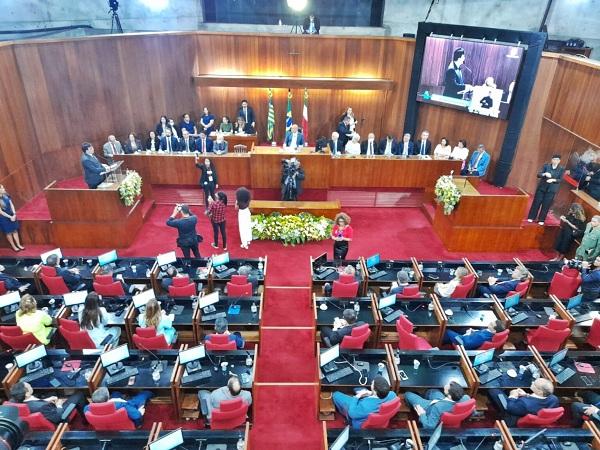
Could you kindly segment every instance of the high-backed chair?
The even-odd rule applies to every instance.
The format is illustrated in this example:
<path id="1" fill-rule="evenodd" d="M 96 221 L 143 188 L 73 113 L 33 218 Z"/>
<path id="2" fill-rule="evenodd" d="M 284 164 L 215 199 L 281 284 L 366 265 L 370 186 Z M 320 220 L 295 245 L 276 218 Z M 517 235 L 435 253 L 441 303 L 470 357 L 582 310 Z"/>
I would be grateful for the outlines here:
<path id="1" fill-rule="evenodd" d="M 218 408 L 212 410 L 210 425 L 211 429 L 218 429 L 222 430 L 233 429 L 243 425 L 246 421 L 249 405 L 240 398 L 237 399 L 221 401 Z"/>
<path id="2" fill-rule="evenodd" d="M 368 324 L 364 324 L 359 326 L 353 327 L 351 334 L 344 336 L 340 344 L 340 348 L 345 349 L 363 349 L 366 342 L 369 338 L 371 334 L 371 331 Z"/>
<path id="3" fill-rule="evenodd" d="M 100 275 L 96 275 L 93 283 L 94 291 L 100 295 L 107 296 L 124 296 L 125 294 L 122 283 L 119 281 L 114 281 L 111 274 L 104 274 Z"/>
<path id="4" fill-rule="evenodd" d="M 419 286 L 417 285 L 407 285 L 409 286 L 405 286 L 402 293 L 396 295 L 396 298 L 402 299 L 411 298 L 422 298 L 422 296 L 419 290 Z"/>
<path id="5" fill-rule="evenodd" d="M 53 276 L 57 276 L 57 272 L 55 267 L 46 265 L 42 265 L 40 269 L 40 274 L 41 274 L 52 277 Z"/>
<path id="6" fill-rule="evenodd" d="M 4 281 L 0 281 L 0 295 L 3 295 L 7 293 L 8 291 L 7 289 Z"/>
<path id="7" fill-rule="evenodd" d="M 476 282 L 475 274 L 470 273 L 463 277 L 460 284 L 456 287 L 450 297 L 453 298 L 467 298 L 469 294 L 473 288 Z"/>
<path id="8" fill-rule="evenodd" d="M 345 273 L 340 273 L 342 274 L 339 274 L 338 280 L 339 282 L 347 284 L 352 283 L 355 281 L 357 281 L 354 275 Z"/>
<path id="9" fill-rule="evenodd" d="M 37 432 L 38 431 L 56 431 L 56 426 L 51 422 L 45 418 L 41 412 L 31 413 L 29 406 L 25 403 L 15 403 L 7 401 L 3 403 L 3 406 L 12 406 L 17 408 L 18 412 L 19 418 L 28 424 L 29 431 Z"/>
<path id="10" fill-rule="evenodd" d="M 554 352 L 559 350 L 563 347 L 566 340 L 571 335 L 571 329 L 569 328 L 558 329 L 552 328 L 548 325 L 543 325 L 535 329 L 529 330 L 526 335 L 526 341 L 528 345 L 534 346 L 540 351 Z"/>
<path id="11" fill-rule="evenodd" d="M 549 287 L 548 294 L 550 295 L 554 295 L 562 300 L 568 299 L 576 294 L 577 290 L 580 285 L 582 280 L 580 274 L 576 277 L 568 276 L 562 273 L 556 272 L 553 276 L 552 280 Z"/>
<path id="12" fill-rule="evenodd" d="M 195 284 L 191 281 L 188 275 L 186 275 L 179 277 L 175 277 L 172 279 L 172 283 L 169 287 L 169 295 L 172 297 L 185 297 L 192 296 L 196 295 L 196 288 Z"/>
<path id="13" fill-rule="evenodd" d="M 354 281 L 350 283 L 345 283 L 338 280 L 333 281 L 332 297 L 343 297 L 347 298 L 356 297 L 358 292 L 359 285 L 358 281 Z"/>
<path id="14" fill-rule="evenodd" d="M 547 324 L 548 328 L 552 329 L 553 330 L 562 330 L 566 328 L 569 328 L 569 322 L 566 320 L 562 319 L 550 318 Z"/>
<path id="15" fill-rule="evenodd" d="M 517 284 L 517 285 L 514 292 L 519 293 L 521 298 L 526 298 L 527 294 L 530 284 L 530 278 L 526 280 L 521 282 Z"/>
<path id="16" fill-rule="evenodd" d="M 230 340 L 228 335 L 224 334 L 209 334 L 210 339 L 205 340 L 205 346 L 207 350 L 215 351 L 237 350 L 237 345 L 235 340 Z"/>
<path id="17" fill-rule="evenodd" d="M 501 332 L 498 332 L 493 336 L 492 341 L 486 341 L 477 349 L 480 350 L 499 349 L 498 350 L 502 349 L 504 345 L 507 341 L 509 337 L 510 330 L 507 329 Z"/>
<path id="18" fill-rule="evenodd" d="M 396 397 L 394 400 L 381 404 L 379 408 L 378 412 L 369 414 L 360 429 L 380 429 L 387 428 L 391 419 L 396 415 L 400 408 L 401 404 L 400 398 Z"/>
<path id="19" fill-rule="evenodd" d="M 413 333 L 414 326 L 406 316 L 402 315 L 396 322 L 396 330 L 397 330 L 399 339 L 398 344 L 398 349 L 403 350 L 430 350 L 432 347 L 427 340 L 414 334 Z"/>
<path id="20" fill-rule="evenodd" d="M 253 287 L 251 282 L 248 282 L 246 275 L 235 275 L 231 277 L 231 281 L 227 283 L 226 287 L 228 296 L 238 297 L 239 296 L 253 296 Z"/>
<path id="21" fill-rule="evenodd" d="M 600 318 L 596 317 L 593 321 L 588 334 L 586 341 L 586 343 L 598 350 L 600 347 Z"/>
<path id="22" fill-rule="evenodd" d="M 148 327 L 146 328 L 138 327 L 133 337 L 133 342 L 136 347 L 140 350 L 153 350 L 170 349 L 173 347 L 169 344 L 168 344 L 164 335 L 157 335 L 155 327 Z"/>
<path id="23" fill-rule="evenodd" d="M 95 349 L 97 347 L 86 330 L 81 330 L 77 322 L 70 320 L 61 318 L 59 321 L 59 332 L 67 342 L 67 344 L 71 350 Z"/>
<path id="24" fill-rule="evenodd" d="M 63 295 L 70 292 L 70 290 L 66 284 L 63 278 L 59 276 L 48 276 L 41 272 L 40 277 L 42 282 L 48 291 L 48 295 Z"/>
<path id="25" fill-rule="evenodd" d="M 97 431 L 120 431 L 135 430 L 135 425 L 129 418 L 127 414 L 127 410 L 123 408 L 116 409 L 114 402 L 106 402 L 102 403 L 91 403 L 88 410 L 85 413 L 85 417 L 93 429 Z"/>
<path id="26" fill-rule="evenodd" d="M 0 326 L 0 340 L 10 347 L 16 350 L 24 350 L 30 345 L 39 345 L 41 344 L 37 338 L 31 333 L 23 333 L 22 329 L 18 326 Z"/>
<path id="27" fill-rule="evenodd" d="M 454 404 L 453 409 L 449 412 L 444 412 L 441 417 L 441 421 L 444 427 L 449 428 L 460 428 L 463 421 L 472 415 L 475 410 L 476 406 L 476 399 L 470 399 L 464 402 L 458 402 Z"/>
<path id="28" fill-rule="evenodd" d="M 536 414 L 538 415 L 528 414 L 525 416 L 520 418 L 517 422 L 517 426 L 522 428 L 533 427 L 546 427 L 555 423 L 563 416 L 564 412 L 564 407 L 559 407 L 557 408 L 550 408 L 542 409 Z"/>

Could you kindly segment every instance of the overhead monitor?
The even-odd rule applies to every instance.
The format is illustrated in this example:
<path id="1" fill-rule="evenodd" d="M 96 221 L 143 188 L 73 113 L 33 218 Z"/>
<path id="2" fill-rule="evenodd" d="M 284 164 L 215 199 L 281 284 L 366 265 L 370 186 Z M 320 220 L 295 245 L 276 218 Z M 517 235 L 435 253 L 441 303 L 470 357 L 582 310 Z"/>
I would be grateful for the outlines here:
<path id="1" fill-rule="evenodd" d="M 520 300 L 520 294 L 516 293 L 515 294 L 507 297 L 506 296 L 504 305 L 505 309 L 508 309 L 513 308 L 519 304 Z"/>
<path id="2" fill-rule="evenodd" d="M 327 260 L 327 252 L 323 253 L 313 260 L 313 265 L 317 267 L 326 264 Z"/>
<path id="3" fill-rule="evenodd" d="M 204 308 L 214 304 L 218 302 L 219 300 L 219 292 L 217 291 L 205 295 L 199 298 L 199 306 L 200 308 Z"/>
<path id="4" fill-rule="evenodd" d="M 152 288 L 142 292 L 132 297 L 133 303 L 135 308 L 140 308 L 145 306 L 150 299 L 155 298 L 155 294 Z"/>
<path id="5" fill-rule="evenodd" d="M 396 303 L 396 294 L 392 294 L 385 297 L 383 297 L 379 300 L 378 307 L 380 310 L 385 308 L 390 307 Z"/>
<path id="6" fill-rule="evenodd" d="M 344 449 L 344 448 L 347 443 L 349 439 L 349 435 L 350 427 L 346 426 L 342 432 L 341 432 L 333 443 L 330 447 L 330 450 L 340 450 Z"/>
<path id="7" fill-rule="evenodd" d="M 41 359 L 47 355 L 46 346 L 40 345 L 28 351 L 22 353 L 15 356 L 15 361 L 18 367 L 21 368 L 25 367 L 29 364 Z"/>
<path id="8" fill-rule="evenodd" d="M 74 291 L 76 292 L 65 293 L 63 296 L 65 306 L 74 306 L 84 304 L 88 293 L 87 291 Z"/>
<path id="9" fill-rule="evenodd" d="M 179 364 L 186 364 L 195 361 L 203 359 L 206 355 L 206 350 L 204 345 L 200 345 L 193 347 L 186 350 L 179 351 Z"/>
<path id="10" fill-rule="evenodd" d="M 157 262 L 158 266 L 162 267 L 171 264 L 175 263 L 177 259 L 175 251 L 157 255 Z"/>
<path id="11" fill-rule="evenodd" d="M 126 359 L 130 356 L 129 350 L 127 344 L 123 344 L 113 349 L 103 353 L 100 356 L 101 362 L 103 367 L 106 368 L 114 364 L 116 364 Z"/>
<path id="12" fill-rule="evenodd" d="M 20 294 L 18 291 L 14 291 L 0 296 L 0 308 L 5 307 L 7 307 L 20 302 L 21 296 L 20 298 Z"/>
<path id="13" fill-rule="evenodd" d="M 118 257 L 116 249 L 105 253 L 98 256 L 98 263 L 101 267 L 102 266 L 112 263 L 116 261 Z"/>
<path id="14" fill-rule="evenodd" d="M 491 349 L 484 351 L 476 355 L 473 361 L 473 364 L 475 367 L 480 365 L 485 364 L 493 360 L 494 354 L 494 350 L 496 349 Z"/>
<path id="15" fill-rule="evenodd" d="M 226 252 L 221 254 L 212 256 L 212 265 L 215 266 L 219 266 L 227 264 L 230 261 L 229 252 Z"/>
<path id="16" fill-rule="evenodd" d="M 171 450 L 176 448 L 184 443 L 183 435 L 181 428 L 180 428 L 163 436 L 149 444 L 149 450 Z"/>
<path id="17" fill-rule="evenodd" d="M 57 255 L 58 259 L 62 259 L 63 257 L 62 253 L 60 248 L 57 248 L 50 251 L 41 254 L 40 257 L 43 264 L 47 264 L 47 258 L 52 255 Z"/>
<path id="18" fill-rule="evenodd" d="M 570 310 L 575 308 L 579 306 L 582 302 L 583 294 L 579 294 L 575 296 L 570 298 L 567 305 L 567 309 Z"/>
<path id="19" fill-rule="evenodd" d="M 340 349 L 339 344 L 335 345 L 330 348 L 320 352 L 320 366 L 322 367 L 338 358 L 340 355 Z"/>
<path id="20" fill-rule="evenodd" d="M 366 266 L 367 268 L 371 268 L 375 266 L 380 263 L 380 254 L 376 254 L 367 258 L 366 262 Z"/>
<path id="21" fill-rule="evenodd" d="M 552 358 L 550 362 L 549 367 L 552 367 L 560 363 L 565 357 L 568 351 L 568 349 L 566 348 L 556 353 Z"/>

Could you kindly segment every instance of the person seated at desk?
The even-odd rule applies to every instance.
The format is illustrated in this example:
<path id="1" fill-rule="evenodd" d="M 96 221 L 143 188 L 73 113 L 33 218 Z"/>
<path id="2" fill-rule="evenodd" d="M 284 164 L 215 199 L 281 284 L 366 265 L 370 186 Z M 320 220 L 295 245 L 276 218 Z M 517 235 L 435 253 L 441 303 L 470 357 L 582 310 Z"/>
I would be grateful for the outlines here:
<path id="1" fill-rule="evenodd" d="M 145 147 L 147 151 L 151 151 L 155 152 L 159 150 L 160 150 L 160 138 L 156 135 L 155 131 L 150 131 L 149 134 L 148 138 L 147 138 Z"/>
<path id="2" fill-rule="evenodd" d="M 53 321 L 52 317 L 45 312 L 37 309 L 37 303 L 34 297 L 26 293 L 21 299 L 20 304 L 20 308 L 16 313 L 16 323 L 24 333 L 32 333 L 39 342 L 46 345 L 50 342 L 49 335 L 52 329 L 51 325 Z"/>
<path id="3" fill-rule="evenodd" d="M 190 135 L 187 129 L 185 127 L 182 131 L 182 137 L 179 144 L 180 146 L 180 150 L 184 152 L 193 152 L 197 150 L 196 143 L 192 137 Z"/>
<path id="4" fill-rule="evenodd" d="M 453 149 L 450 155 L 450 159 L 457 160 L 461 160 L 463 163 L 461 167 L 461 171 L 464 169 L 468 155 L 467 140 L 461 139 Z"/>
<path id="5" fill-rule="evenodd" d="M 83 418 L 84 409 L 87 404 L 86 398 L 83 392 L 76 392 L 66 398 L 59 398 L 56 396 L 52 396 L 44 398 L 39 398 L 35 396 L 32 388 L 29 383 L 19 381 L 10 388 L 10 402 L 17 403 L 27 404 L 31 413 L 41 413 L 44 418 L 56 425 L 69 420 L 70 412 L 65 418 L 63 415 L 67 409 L 71 409 L 70 405 L 74 405 Z"/>
<path id="6" fill-rule="evenodd" d="M 93 393 L 91 398 L 93 403 L 100 403 L 111 402 L 115 404 L 115 409 L 125 408 L 129 419 L 135 424 L 136 428 L 140 428 L 142 426 L 143 418 L 145 411 L 145 405 L 153 395 L 150 391 L 142 391 L 134 396 L 131 397 L 127 400 L 123 399 L 122 394 L 117 392 L 110 394 L 108 388 L 104 387 L 98 387 Z M 89 405 L 84 408 L 85 413 L 89 409 Z"/>
<path id="7" fill-rule="evenodd" d="M 195 143 L 195 150 L 203 154 L 210 153 L 208 152 L 213 152 L 213 143 L 212 139 L 208 138 L 206 134 L 201 131 L 199 136 Z"/>
<path id="8" fill-rule="evenodd" d="M 218 155 L 226 154 L 228 151 L 228 142 L 224 140 L 224 136 L 222 132 L 217 132 L 216 135 L 216 139 L 214 143 L 213 144 L 213 152 Z"/>
<path id="9" fill-rule="evenodd" d="M 584 261 L 582 260 L 592 261 L 598 256 L 600 256 L 600 215 L 596 215 L 591 218 L 590 222 L 586 225 L 584 233 L 582 237 L 580 246 L 576 249 L 575 258 Z"/>
<path id="10" fill-rule="evenodd" d="M 302 34 L 319 34 L 320 30 L 320 19 L 312 13 L 309 16 L 305 17 L 303 22 L 302 29 Z"/>
<path id="11" fill-rule="evenodd" d="M 190 119 L 190 117 L 189 113 L 184 113 L 182 116 L 182 120 L 179 125 L 179 126 L 182 131 L 182 133 L 184 129 L 186 129 L 190 135 L 196 135 L 198 134 L 197 129 L 195 122 Z"/>
<path id="12" fill-rule="evenodd" d="M 137 290 L 137 288 L 126 283 L 123 278 L 121 274 L 114 275 L 111 269 L 107 267 L 101 267 L 98 272 L 98 274 L 103 275 L 111 275 L 113 279 L 113 282 L 120 282 L 122 286 L 124 291 L 129 294 L 134 294 Z"/>
<path id="13" fill-rule="evenodd" d="M 461 266 L 456 269 L 454 274 L 454 278 L 447 283 L 436 283 L 434 286 L 434 292 L 438 295 L 443 298 L 450 298 L 457 286 L 461 284 L 463 278 L 468 274 L 468 270 L 464 267 Z"/>
<path id="14" fill-rule="evenodd" d="M 473 152 L 469 161 L 465 169 L 461 170 L 461 175 L 466 176 L 472 176 L 483 177 L 486 172 L 491 159 L 489 154 L 486 150 L 483 144 L 479 144 L 477 150 Z"/>
<path id="15" fill-rule="evenodd" d="M 219 130 L 221 133 L 225 133 L 230 134 L 233 132 L 233 125 L 230 120 L 231 119 L 227 116 L 223 116 L 221 124 L 219 126 Z"/>
<path id="16" fill-rule="evenodd" d="M 243 135 L 251 135 L 255 134 L 255 132 L 253 126 L 245 121 L 243 117 L 239 117 L 238 116 L 237 121 L 234 125 L 233 130 L 234 130 L 234 134 Z"/>
<path id="17" fill-rule="evenodd" d="M 0 281 L 4 282 L 4 285 L 7 291 L 15 291 L 20 289 L 22 285 L 19 281 L 19 280 L 4 273 L 2 273 L 6 270 L 4 266 L 0 264 Z"/>
<path id="18" fill-rule="evenodd" d="M 379 154 L 378 146 L 377 146 L 374 133 L 370 132 L 368 135 L 366 141 L 361 142 L 360 147 L 360 153 L 363 155 L 371 156 Z"/>
<path id="19" fill-rule="evenodd" d="M 133 154 L 137 152 L 142 150 L 142 147 L 141 140 L 138 139 L 134 132 L 131 132 L 129 135 L 124 147 L 124 150 L 125 154 Z"/>
<path id="20" fill-rule="evenodd" d="M 341 343 L 344 337 L 351 334 L 353 328 L 366 324 L 365 322 L 357 321 L 357 312 L 352 309 L 344 309 L 341 320 L 335 320 L 333 324 L 333 328 L 327 327 L 321 327 L 321 335 L 324 345 L 328 347 Z"/>
<path id="21" fill-rule="evenodd" d="M 388 295 L 398 295 L 403 293 L 405 287 L 409 285 L 410 278 L 408 273 L 404 270 L 397 271 L 397 282 L 393 282 L 390 290 Z"/>
<path id="22" fill-rule="evenodd" d="M 48 256 L 46 261 L 46 265 L 55 268 L 57 276 L 62 277 L 64 281 L 68 288 L 72 291 L 76 289 L 82 283 L 82 279 L 77 268 L 68 269 L 59 266 L 59 257 L 55 254 L 51 254 L 53 255 Z"/>
<path id="23" fill-rule="evenodd" d="M 354 278 L 356 273 L 355 267 L 350 264 L 346 266 L 342 269 L 342 274 L 346 275 L 350 275 Z M 331 283 L 328 282 L 323 285 L 323 292 L 324 296 L 329 297 L 331 297 L 332 293 L 332 287 Z"/>
<path id="24" fill-rule="evenodd" d="M 411 136 L 409 133 L 405 133 L 403 136 L 402 142 L 398 143 L 396 151 L 396 155 L 407 157 L 414 153 L 414 144 L 411 140 Z"/>
<path id="25" fill-rule="evenodd" d="M 114 155 L 120 155 L 124 153 L 121 143 L 118 141 L 114 135 L 109 135 L 108 140 L 103 146 L 103 153 L 105 158 L 111 163 Z"/>
<path id="26" fill-rule="evenodd" d="M 497 277 L 488 277 L 488 285 L 480 285 L 478 289 L 479 296 L 486 297 L 491 297 L 492 294 L 500 298 L 505 298 L 509 292 L 514 291 L 519 283 L 520 283 L 528 279 L 529 273 L 527 270 L 519 266 L 517 266 L 513 271 L 510 280 L 502 281 L 498 282 Z"/>
<path id="27" fill-rule="evenodd" d="M 413 154 L 423 156 L 431 154 L 431 142 L 429 139 L 429 130 L 423 130 L 421 134 L 421 139 L 416 142 L 413 149 Z"/>
<path id="28" fill-rule="evenodd" d="M 503 322 L 499 320 L 493 320 L 488 324 L 487 328 L 478 330 L 468 329 L 465 334 L 462 335 L 450 329 L 446 329 L 444 340 L 444 344 L 449 344 L 462 345 L 467 350 L 473 350 L 477 349 L 486 342 L 491 342 L 496 333 L 504 331 L 505 327 Z"/>
<path id="29" fill-rule="evenodd" d="M 284 147 L 287 149 L 295 150 L 302 147 L 304 144 L 304 137 L 302 133 L 299 133 L 298 125 L 294 123 L 291 127 L 290 131 L 287 131 L 284 143 Z"/>
<path id="30" fill-rule="evenodd" d="M 165 134 L 160 140 L 160 150 L 164 152 L 170 153 L 179 151 L 179 140 L 173 136 L 170 128 L 166 128 Z"/>
<path id="31" fill-rule="evenodd" d="M 200 409 L 205 418 L 205 427 L 209 426 L 212 413 L 212 410 L 220 407 L 221 402 L 232 400 L 239 398 L 248 405 L 252 405 L 252 397 L 251 392 L 243 390 L 239 379 L 237 376 L 231 376 L 228 380 L 227 385 L 217 389 L 211 392 L 207 390 L 200 390 L 198 393 L 198 397 L 200 401 Z"/>
<path id="32" fill-rule="evenodd" d="M 586 261 L 582 261 L 582 271 L 581 275 L 582 279 L 581 287 L 582 299 L 584 301 L 593 301 L 600 297 L 600 256 L 595 258 L 592 268 L 590 263 Z"/>
<path id="33" fill-rule="evenodd" d="M 118 344 L 121 332 L 121 328 L 117 327 L 113 327 L 105 328 L 108 321 L 108 314 L 105 308 L 99 306 L 99 296 L 94 292 L 90 292 L 86 297 L 83 308 L 79 307 L 78 318 L 81 330 L 87 331 L 90 337 L 98 349 L 102 349 L 105 344 Z"/>
<path id="34" fill-rule="evenodd" d="M 585 416 L 594 421 L 596 425 L 600 424 L 600 394 L 592 391 L 580 391 L 577 396 L 582 398 L 582 402 L 574 402 L 571 406 L 573 425 L 576 427 L 581 427 Z"/>
<path id="35" fill-rule="evenodd" d="M 444 159 L 448 159 L 450 156 L 452 152 L 452 148 L 447 138 L 443 137 L 440 142 L 436 147 L 434 151 L 434 157 L 437 158 Z"/>
<path id="36" fill-rule="evenodd" d="M 351 155 L 360 155 L 361 153 L 360 135 L 356 133 L 354 133 L 351 140 L 346 143 L 345 148 L 345 153 Z"/>
<path id="37" fill-rule="evenodd" d="M 161 280 L 161 286 L 164 291 L 167 292 L 169 291 L 169 286 L 171 286 L 174 278 L 181 275 L 178 274 L 177 268 L 173 266 L 170 266 L 166 268 L 165 274 Z"/>
<path id="38" fill-rule="evenodd" d="M 146 304 L 145 311 L 138 316 L 138 325 L 143 328 L 150 327 L 154 327 L 157 335 L 163 335 L 168 345 L 170 345 L 174 343 L 177 337 L 177 333 L 173 325 L 173 316 L 167 315 L 165 311 L 161 310 L 160 306 L 156 298 L 151 298 Z"/>
<path id="39" fill-rule="evenodd" d="M 551 408 L 555 408 L 559 406 L 559 401 L 557 397 L 553 395 L 554 389 L 553 383 L 544 378 L 538 378 L 532 382 L 530 389 L 532 393 L 528 394 L 522 389 L 514 389 L 510 391 L 508 398 L 501 389 L 494 388 L 489 391 L 489 397 L 496 407 L 504 416 L 504 420 L 509 427 L 515 426 L 519 418 L 526 416 L 528 414 L 536 415 L 541 409 Z"/>
<path id="40" fill-rule="evenodd" d="M 258 289 L 259 282 L 259 278 L 255 275 L 252 274 L 253 269 L 252 266 L 248 265 L 243 265 L 239 267 L 237 271 L 238 275 L 244 275 L 247 277 L 247 281 L 251 283 L 252 287 L 253 293 L 256 293 Z"/>
<path id="41" fill-rule="evenodd" d="M 237 349 L 243 349 L 245 345 L 245 341 L 242 336 L 240 332 L 236 332 L 230 333 L 228 329 L 228 324 L 227 319 L 220 317 L 215 320 L 215 334 L 223 334 L 228 335 L 230 341 L 235 341 Z M 205 341 L 210 341 L 210 335 L 205 336 Z"/>
<path id="42" fill-rule="evenodd" d="M 355 389 L 356 393 L 353 397 L 337 391 L 333 393 L 332 399 L 336 409 L 351 425 L 353 429 L 360 429 L 363 423 L 367 418 L 369 414 L 377 412 L 382 404 L 389 402 L 395 399 L 396 395 L 390 388 L 388 381 L 383 376 L 376 376 L 371 383 L 370 391 L 363 387 Z"/>
<path id="43" fill-rule="evenodd" d="M 335 130 L 332 134 L 331 138 L 328 142 L 329 149 L 332 155 L 334 155 L 343 154 L 344 150 L 344 146 L 340 137 L 339 133 Z"/>
<path id="44" fill-rule="evenodd" d="M 467 401 L 471 398 L 466 395 L 462 386 L 455 381 L 451 381 L 444 386 L 443 392 L 434 388 L 427 391 L 424 397 L 412 392 L 406 392 L 404 396 L 406 403 L 413 408 L 419 417 L 419 421 L 425 429 L 435 429 L 440 422 L 443 413 L 451 411 L 456 403 Z"/>

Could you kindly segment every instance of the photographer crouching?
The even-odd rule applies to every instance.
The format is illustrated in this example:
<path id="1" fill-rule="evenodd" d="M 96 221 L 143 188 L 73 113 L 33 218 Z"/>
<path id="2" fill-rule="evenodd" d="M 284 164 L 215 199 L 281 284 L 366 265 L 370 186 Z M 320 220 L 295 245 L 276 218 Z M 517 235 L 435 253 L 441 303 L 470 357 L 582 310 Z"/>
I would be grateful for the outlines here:
<path id="1" fill-rule="evenodd" d="M 281 192 L 283 201 L 297 201 L 302 191 L 302 182 L 305 178 L 305 174 L 299 162 L 294 156 L 288 160 L 282 160 Z"/>
<path id="2" fill-rule="evenodd" d="M 594 301 L 600 297 L 600 256 L 595 258 L 592 264 L 586 261 L 581 262 L 581 272 L 582 282 L 581 287 L 582 299 L 584 302 L 589 301 Z"/>

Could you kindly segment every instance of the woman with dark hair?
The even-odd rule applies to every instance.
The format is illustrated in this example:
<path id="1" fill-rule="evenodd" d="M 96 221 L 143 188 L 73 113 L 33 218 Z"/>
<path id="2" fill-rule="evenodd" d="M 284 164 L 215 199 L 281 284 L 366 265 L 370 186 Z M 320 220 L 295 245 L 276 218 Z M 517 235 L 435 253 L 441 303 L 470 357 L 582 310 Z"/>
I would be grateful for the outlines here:
<path id="1" fill-rule="evenodd" d="M 219 187 L 218 183 L 217 172 L 212 162 L 209 158 L 205 158 L 203 164 L 199 164 L 199 157 L 195 156 L 195 164 L 198 169 L 200 169 L 201 173 L 199 181 L 200 186 L 203 188 L 204 192 L 205 210 L 208 210 L 210 197 L 214 200 L 215 190 Z"/>
<path id="2" fill-rule="evenodd" d="M 461 160 L 464 161 L 460 170 L 464 169 L 466 159 L 467 159 L 469 151 L 467 147 L 467 143 L 465 139 L 460 139 L 457 144 L 453 149 L 450 155 L 450 159 Z"/>
<path id="3" fill-rule="evenodd" d="M 7 193 L 3 185 L 0 185 L 0 231 L 4 233 L 13 251 L 18 252 L 25 249 L 21 244 L 18 231 L 19 229 L 19 222 L 18 222 L 15 208 L 10 196 Z"/>
<path id="4" fill-rule="evenodd" d="M 200 125 L 207 136 L 209 136 L 211 132 L 215 131 L 214 124 L 215 120 L 215 116 L 209 112 L 208 108 L 204 106 L 203 111 L 200 120 Z"/>
<path id="5" fill-rule="evenodd" d="M 99 306 L 99 298 L 98 294 L 94 292 L 90 292 L 85 299 L 84 307 L 79 309 L 78 314 L 80 326 L 81 329 L 87 331 L 90 337 L 98 349 L 102 348 L 106 344 L 117 344 L 122 330 L 118 327 L 112 327 L 106 328 L 108 318 L 108 314 L 105 308 Z"/>
<path id="6" fill-rule="evenodd" d="M 127 154 L 132 154 L 142 150 L 142 146 L 141 142 L 137 137 L 133 131 L 129 135 L 124 147 L 124 152 Z"/>
<path id="7" fill-rule="evenodd" d="M 207 212 L 212 224 L 214 239 L 212 245 L 213 248 L 219 248 L 219 229 L 221 233 L 223 244 L 223 250 L 227 250 L 226 224 L 225 213 L 226 213 L 227 197 L 225 193 L 219 190 L 216 195 L 216 201 L 211 197 L 208 198 L 209 206 Z"/>
<path id="8" fill-rule="evenodd" d="M 149 136 L 146 142 L 146 150 L 151 151 L 159 151 L 160 149 L 160 138 L 158 137 L 157 136 L 155 131 L 149 131 Z"/>
<path id="9" fill-rule="evenodd" d="M 222 121 L 219 127 L 219 131 L 222 133 L 232 133 L 233 129 L 233 125 L 230 120 L 231 119 L 227 116 L 223 116 Z"/>
<path id="10" fill-rule="evenodd" d="M 347 214 L 340 212 L 335 216 L 334 223 L 331 234 L 331 237 L 334 242 L 333 251 L 335 260 L 345 260 L 349 249 L 349 242 L 352 241 L 353 235 L 353 230 L 350 225 L 351 219 Z"/>
<path id="11" fill-rule="evenodd" d="M 582 237 L 584 233 L 586 225 L 586 216 L 582 206 L 576 203 L 572 203 L 566 216 L 560 216 L 560 229 L 554 247 L 558 254 L 553 260 L 554 261 L 562 260 L 564 256 L 569 250 L 574 240 Z"/>
<path id="12" fill-rule="evenodd" d="M 251 199 L 251 194 L 249 190 L 244 187 L 239 187 L 236 192 L 236 209 L 238 209 L 238 222 L 240 235 L 241 245 L 242 248 L 247 249 L 252 240 L 251 215 L 249 207 Z"/>
<path id="13" fill-rule="evenodd" d="M 436 147 L 434 151 L 434 157 L 436 158 L 440 158 L 447 159 L 451 156 L 452 148 L 447 138 L 443 136 L 440 142 Z"/>
<path id="14" fill-rule="evenodd" d="M 167 116 L 163 115 L 160 118 L 159 122 L 157 125 L 155 130 L 156 134 L 159 138 L 164 136 L 167 128 L 169 127 L 168 125 L 168 121 Z"/>

